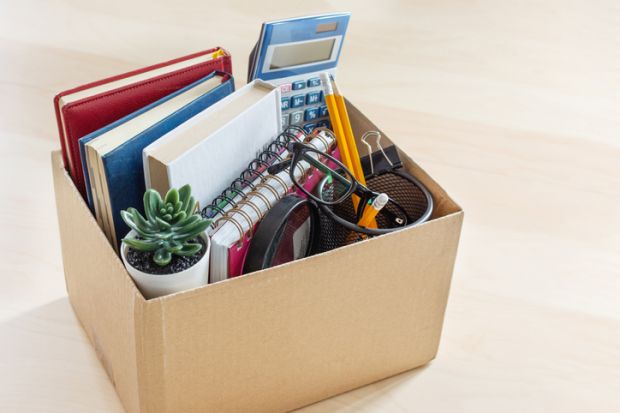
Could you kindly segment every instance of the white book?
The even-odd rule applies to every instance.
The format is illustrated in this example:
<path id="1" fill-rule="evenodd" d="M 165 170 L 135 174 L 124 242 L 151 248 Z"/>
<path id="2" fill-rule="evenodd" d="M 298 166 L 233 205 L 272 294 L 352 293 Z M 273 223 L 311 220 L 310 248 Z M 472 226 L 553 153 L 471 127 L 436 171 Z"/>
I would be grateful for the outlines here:
<path id="1" fill-rule="evenodd" d="M 171 131 L 144 149 L 143 160 L 146 187 L 155 189 L 164 195 L 170 188 L 191 184 L 192 192 L 201 207 L 207 205 L 232 181 L 246 168 L 248 163 L 281 131 L 281 96 L 279 88 L 260 80 L 254 80 Z"/>

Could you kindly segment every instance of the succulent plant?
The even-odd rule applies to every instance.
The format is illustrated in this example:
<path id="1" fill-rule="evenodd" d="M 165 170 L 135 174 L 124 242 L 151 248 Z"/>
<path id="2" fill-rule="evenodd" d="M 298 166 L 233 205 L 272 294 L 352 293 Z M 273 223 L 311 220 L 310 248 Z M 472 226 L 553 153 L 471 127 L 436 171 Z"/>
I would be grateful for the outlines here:
<path id="1" fill-rule="evenodd" d="M 188 242 L 201 234 L 211 222 L 203 218 L 197 211 L 197 203 L 191 195 L 191 188 L 188 184 L 178 189 L 174 188 L 169 190 L 163 200 L 158 192 L 150 188 L 143 194 L 145 217 L 135 208 L 129 208 L 121 212 L 122 218 L 128 226 L 138 234 L 139 238 L 126 238 L 122 240 L 129 248 L 144 252 L 150 252 L 154 251 L 153 260 L 158 266 L 165 266 L 170 263 L 173 254 L 181 256 L 192 256 L 201 251 L 203 244 Z"/>

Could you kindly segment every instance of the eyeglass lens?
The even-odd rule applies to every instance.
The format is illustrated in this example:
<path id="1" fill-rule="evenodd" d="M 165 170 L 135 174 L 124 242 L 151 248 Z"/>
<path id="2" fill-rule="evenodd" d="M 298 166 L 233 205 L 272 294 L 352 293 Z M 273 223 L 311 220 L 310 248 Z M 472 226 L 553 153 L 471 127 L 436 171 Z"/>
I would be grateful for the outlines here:
<path id="1" fill-rule="evenodd" d="M 317 189 L 317 194 L 307 194 L 317 201 L 330 204 L 341 202 L 351 194 L 355 185 L 355 179 L 347 169 L 339 165 L 338 161 L 322 152 L 309 148 L 305 148 L 298 152 L 295 158 L 295 163 L 305 161 L 320 172 L 326 178 Z M 304 185 L 300 182 L 296 182 L 297 185 Z"/>

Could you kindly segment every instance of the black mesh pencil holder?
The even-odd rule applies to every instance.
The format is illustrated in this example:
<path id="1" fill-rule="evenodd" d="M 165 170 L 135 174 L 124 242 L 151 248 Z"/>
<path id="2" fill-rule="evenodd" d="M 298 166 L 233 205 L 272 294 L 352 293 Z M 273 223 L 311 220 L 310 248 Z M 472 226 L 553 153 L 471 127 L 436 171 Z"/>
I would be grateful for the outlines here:
<path id="1" fill-rule="evenodd" d="M 316 241 L 313 252 L 319 253 L 360 241 L 369 237 L 422 223 L 430 218 L 433 208 L 433 201 L 430 192 L 415 178 L 399 167 L 368 178 L 365 185 L 374 192 L 385 193 L 402 208 L 398 212 L 391 204 L 387 204 L 376 216 L 377 230 L 366 230 L 360 227 L 341 224 L 334 219 L 333 214 L 349 222 L 356 222 L 356 214 L 351 198 L 344 202 L 332 206 L 324 205 L 319 205 L 320 233 Z M 407 224 L 403 226 L 394 225 L 393 216 L 404 212 L 407 217 Z"/>

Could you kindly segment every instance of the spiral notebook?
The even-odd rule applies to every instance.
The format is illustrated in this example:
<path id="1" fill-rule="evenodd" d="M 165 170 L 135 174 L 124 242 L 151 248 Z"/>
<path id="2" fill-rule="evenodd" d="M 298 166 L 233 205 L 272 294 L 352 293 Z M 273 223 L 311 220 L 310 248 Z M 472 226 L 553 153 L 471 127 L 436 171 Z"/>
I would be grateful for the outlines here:
<path id="1" fill-rule="evenodd" d="M 247 198 L 247 194 L 254 190 L 256 185 L 260 183 L 261 178 L 265 175 L 268 167 L 284 157 L 288 143 L 294 140 L 302 142 L 306 136 L 304 130 L 295 126 L 291 126 L 286 129 L 274 140 L 268 145 L 263 150 L 256 158 L 252 160 L 236 179 L 219 195 L 213 199 L 213 201 L 202 209 L 202 214 L 204 218 L 212 220 L 214 223 L 220 217 L 225 215 L 240 202 Z M 208 230 L 210 237 L 216 229 L 214 224 Z"/>
<path id="2" fill-rule="evenodd" d="M 208 210 L 217 210 L 215 216 L 211 216 L 215 223 L 211 231 L 210 284 L 241 275 L 252 232 L 264 214 L 281 198 L 294 189 L 288 169 L 273 176 L 264 171 L 269 165 L 277 163 L 279 159 L 283 159 L 289 154 L 282 141 L 290 140 L 296 135 L 292 134 L 283 137 L 283 133 L 260 155 L 250 164 L 250 168 L 224 192 L 234 193 L 228 197 L 228 204 L 224 206 L 221 197 L 216 198 L 211 205 L 203 210 L 203 215 L 209 215 Z M 296 178 L 304 178 L 304 188 L 309 191 L 313 190 L 323 176 L 305 161 L 301 161 L 295 171 Z M 332 135 L 321 132 L 308 143 L 320 151 L 326 152 L 333 147 L 334 139 Z M 239 189 L 235 183 L 245 179 L 247 186 Z M 337 148 L 331 156 L 338 157 Z M 250 182 L 246 176 L 256 176 Z"/>

